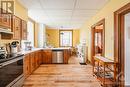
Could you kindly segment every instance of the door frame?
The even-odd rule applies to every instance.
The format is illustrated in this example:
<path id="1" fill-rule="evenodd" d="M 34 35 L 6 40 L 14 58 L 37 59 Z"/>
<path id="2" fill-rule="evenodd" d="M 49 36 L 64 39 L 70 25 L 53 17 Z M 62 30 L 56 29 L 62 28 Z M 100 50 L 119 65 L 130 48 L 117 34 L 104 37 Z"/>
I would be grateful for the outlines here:
<path id="1" fill-rule="evenodd" d="M 103 36 L 102 34 L 103 38 L 102 37 L 103 41 L 102 43 L 103 45 L 102 56 L 106 55 L 105 54 L 105 18 L 101 20 L 95 24 L 91 26 L 91 64 L 93 65 L 94 64 L 94 60 L 93 57 L 95 53 L 94 49 L 95 51 L 95 45 L 94 47 L 95 41 L 95 37 L 94 39 L 95 33 L 95 27 L 101 25 L 103 25 Z"/>
<path id="2" fill-rule="evenodd" d="M 125 40 L 124 34 L 125 36 L 124 32 L 125 34 L 124 29 L 124 21 L 125 23 L 124 18 L 125 14 L 129 13 L 130 11 L 130 3 L 128 3 L 128 4 L 122 7 L 116 11 L 114 13 L 114 60 L 118 65 L 118 70 L 117 68 L 118 72 L 117 70 L 118 75 L 121 75 L 117 77 L 118 79 L 117 78 L 118 82 L 118 83 L 120 86 L 118 87 L 124 87 L 125 85 L 125 81 L 124 77 L 125 73 L 125 69 L 124 71 L 125 65 L 124 66 L 125 62 L 124 64 L 125 58 L 124 60 L 125 56 L 124 53 L 125 55 L 125 42 L 124 38 Z M 123 78 L 121 79 L 123 80 L 118 80 L 120 79 L 119 77 Z"/>

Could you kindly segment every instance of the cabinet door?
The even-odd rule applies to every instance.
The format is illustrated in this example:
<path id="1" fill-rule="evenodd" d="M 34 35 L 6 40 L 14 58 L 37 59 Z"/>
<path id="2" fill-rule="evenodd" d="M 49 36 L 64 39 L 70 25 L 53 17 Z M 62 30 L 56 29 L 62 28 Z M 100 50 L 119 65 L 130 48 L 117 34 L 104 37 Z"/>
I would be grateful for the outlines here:
<path id="1" fill-rule="evenodd" d="M 20 40 L 21 38 L 21 19 L 15 16 L 13 18 L 13 29 L 12 29 L 14 33 L 13 35 L 13 39 L 16 40 Z"/>
<path id="2" fill-rule="evenodd" d="M 64 50 L 64 64 L 68 64 L 68 61 L 71 55 L 69 54 L 71 53 L 70 50 Z"/>
<path id="3" fill-rule="evenodd" d="M 43 56 L 43 63 L 47 64 L 51 64 L 52 62 L 52 51 L 50 50 L 44 50 L 42 54 Z"/>
<path id="4" fill-rule="evenodd" d="M 36 69 L 39 65 L 39 52 L 37 50 L 35 53 L 35 67 Z"/>
<path id="5" fill-rule="evenodd" d="M 30 68 L 31 70 L 29 71 L 33 72 L 35 69 L 35 54 L 34 53 L 30 53 Z"/>
<path id="6" fill-rule="evenodd" d="M 40 51 L 38 52 L 39 56 L 39 65 L 43 63 L 42 56 L 42 51 Z"/>
<path id="7" fill-rule="evenodd" d="M 2 14 L 0 14 L 0 26 L 2 26 Z"/>
<path id="8" fill-rule="evenodd" d="M 24 75 L 26 79 L 30 74 L 30 58 L 28 57 L 30 57 L 28 53 L 26 56 L 25 54 L 24 61 Z"/>
<path id="9" fill-rule="evenodd" d="M 3 14 L 2 17 L 2 23 L 4 27 L 11 28 L 11 15 L 9 14 Z"/>
<path id="10" fill-rule="evenodd" d="M 0 22 L 0 26 L 4 28 L 8 28 L 11 29 L 11 18 L 12 18 L 11 14 L 4 14 L 0 13 Z M 4 9 L 2 9 L 0 8 L 0 12 Z"/>
<path id="11" fill-rule="evenodd" d="M 22 28 L 21 36 L 22 40 L 27 40 L 27 22 L 23 20 L 22 19 L 22 24 L 21 28 Z"/>

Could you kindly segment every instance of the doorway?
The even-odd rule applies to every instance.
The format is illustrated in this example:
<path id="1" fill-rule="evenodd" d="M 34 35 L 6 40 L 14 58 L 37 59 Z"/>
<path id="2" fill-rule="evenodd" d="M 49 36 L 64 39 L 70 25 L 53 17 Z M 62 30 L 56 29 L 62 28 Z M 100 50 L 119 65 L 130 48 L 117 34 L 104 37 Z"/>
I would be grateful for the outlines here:
<path id="1" fill-rule="evenodd" d="M 115 12 L 114 15 L 115 19 L 114 17 L 114 25 L 115 23 L 114 28 L 114 59 L 115 57 L 114 61 L 117 63 L 118 63 L 118 70 L 117 68 L 118 75 L 117 79 L 118 83 L 119 86 L 117 87 L 127 87 L 127 85 L 129 85 L 128 87 L 130 86 L 130 68 L 128 68 L 129 66 L 130 57 L 129 59 L 130 50 L 129 52 L 130 47 L 129 49 L 130 33 L 130 27 L 129 29 L 130 21 L 129 17 L 130 13 L 130 3 L 128 3 L 128 4 L 124 6 Z"/>
<path id="2" fill-rule="evenodd" d="M 103 19 L 91 27 L 91 36 L 92 34 L 91 38 L 92 42 L 91 40 L 91 62 L 93 65 L 94 60 L 93 56 L 97 55 L 104 56 L 105 50 L 105 19 Z"/>

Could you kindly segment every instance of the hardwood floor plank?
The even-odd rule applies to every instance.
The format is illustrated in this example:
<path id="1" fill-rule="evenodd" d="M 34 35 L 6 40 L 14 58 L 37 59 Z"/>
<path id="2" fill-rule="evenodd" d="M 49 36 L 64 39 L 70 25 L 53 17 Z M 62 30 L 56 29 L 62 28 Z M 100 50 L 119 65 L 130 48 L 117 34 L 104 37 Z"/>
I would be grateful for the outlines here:
<path id="1" fill-rule="evenodd" d="M 54 64 L 50 65 L 42 65 L 29 76 L 25 81 L 23 85 L 23 87 L 101 87 L 97 79 L 93 77 L 92 72 L 92 66 L 90 65 L 83 65 L 75 64 L 77 65 L 70 64 L 66 65 L 60 64 Z"/>

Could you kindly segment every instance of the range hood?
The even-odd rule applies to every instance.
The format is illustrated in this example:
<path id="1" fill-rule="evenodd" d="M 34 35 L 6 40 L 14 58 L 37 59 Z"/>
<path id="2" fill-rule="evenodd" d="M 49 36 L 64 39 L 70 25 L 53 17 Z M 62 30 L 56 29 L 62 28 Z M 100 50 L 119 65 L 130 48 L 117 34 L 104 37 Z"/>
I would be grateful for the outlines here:
<path id="1" fill-rule="evenodd" d="M 15 33 L 11 32 L 11 29 L 5 28 L 0 28 L 0 33 L 13 34 Z"/>

